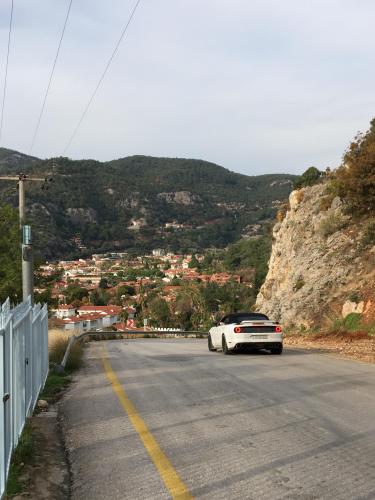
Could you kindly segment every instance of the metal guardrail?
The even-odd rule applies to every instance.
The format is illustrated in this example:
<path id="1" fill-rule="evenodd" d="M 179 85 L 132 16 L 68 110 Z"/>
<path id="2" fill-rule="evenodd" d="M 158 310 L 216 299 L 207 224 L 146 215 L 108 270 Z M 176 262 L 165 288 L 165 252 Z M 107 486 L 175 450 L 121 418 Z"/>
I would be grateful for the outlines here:
<path id="1" fill-rule="evenodd" d="M 42 306 L 38 304 L 32 307 L 30 299 L 11 309 L 9 298 L 0 308 L 0 448 L 0 499 L 4 493 L 13 450 L 17 445 L 27 417 L 33 413 L 39 394 L 45 383 L 48 373 L 48 311 L 46 305 Z"/>
<path id="2" fill-rule="evenodd" d="M 82 340 L 86 337 L 95 336 L 131 335 L 153 335 L 156 337 L 161 337 L 165 335 L 171 335 L 185 337 L 191 335 L 197 335 L 205 337 L 209 334 L 207 332 L 193 331 L 165 331 L 157 330 L 153 331 L 145 330 L 129 330 L 123 331 L 113 330 L 111 331 L 88 331 L 75 336 L 76 335 L 71 336 L 68 343 L 63 359 L 60 365 L 55 365 L 55 370 L 59 373 L 63 373 L 65 370 L 67 362 L 68 362 L 71 350 L 76 342 Z"/>

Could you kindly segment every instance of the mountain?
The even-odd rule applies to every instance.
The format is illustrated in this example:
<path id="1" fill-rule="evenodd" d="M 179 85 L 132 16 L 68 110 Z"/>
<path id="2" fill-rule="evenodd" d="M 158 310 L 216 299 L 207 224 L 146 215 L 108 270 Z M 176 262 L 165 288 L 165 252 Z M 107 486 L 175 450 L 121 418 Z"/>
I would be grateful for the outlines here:
<path id="1" fill-rule="evenodd" d="M 33 225 L 35 245 L 42 255 L 49 259 L 70 257 L 114 250 L 147 251 L 157 248 L 165 248 L 175 251 L 197 251 L 210 247 L 222 247 L 242 237 L 249 237 L 262 233 L 275 215 L 276 208 L 288 197 L 296 176 L 284 174 L 247 176 L 232 172 L 215 164 L 200 160 L 133 156 L 106 162 L 91 160 L 74 161 L 66 158 L 43 160 L 0 148 L 0 175 L 23 173 L 53 180 L 43 185 L 35 182 L 27 184 L 26 192 L 28 217 Z M 17 206 L 17 193 L 14 183 L 1 181 L 0 186 L 1 200 Z"/>

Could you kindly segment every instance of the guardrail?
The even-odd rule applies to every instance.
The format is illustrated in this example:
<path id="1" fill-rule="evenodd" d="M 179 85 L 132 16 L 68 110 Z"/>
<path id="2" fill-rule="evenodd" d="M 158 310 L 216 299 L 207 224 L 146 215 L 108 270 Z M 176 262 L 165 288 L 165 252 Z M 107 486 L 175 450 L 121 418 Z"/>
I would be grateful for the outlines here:
<path id="1" fill-rule="evenodd" d="M 169 335 L 180 336 L 185 337 L 191 335 L 197 335 L 205 337 L 209 334 L 207 332 L 195 331 L 182 331 L 178 330 L 174 331 L 163 331 L 157 330 L 153 331 L 147 330 L 128 330 L 124 331 L 112 330 L 110 331 L 88 331 L 80 334 L 76 336 L 71 336 L 68 343 L 67 348 L 62 361 L 60 365 L 55 365 L 55 370 L 59 373 L 64 373 L 70 354 L 71 350 L 76 342 L 82 340 L 86 337 L 95 336 L 108 336 L 119 335 L 123 337 L 126 335 L 155 335 L 156 337 L 160 337 L 165 335 Z"/>
<path id="2" fill-rule="evenodd" d="M 22 303 L 11 309 L 9 298 L 0 308 L 0 448 L 0 499 L 4 493 L 13 450 L 17 445 L 26 420 L 33 412 L 40 392 L 43 387 L 48 374 L 48 311 L 46 305 L 42 306 L 38 304 L 32 307 L 30 300 Z"/>

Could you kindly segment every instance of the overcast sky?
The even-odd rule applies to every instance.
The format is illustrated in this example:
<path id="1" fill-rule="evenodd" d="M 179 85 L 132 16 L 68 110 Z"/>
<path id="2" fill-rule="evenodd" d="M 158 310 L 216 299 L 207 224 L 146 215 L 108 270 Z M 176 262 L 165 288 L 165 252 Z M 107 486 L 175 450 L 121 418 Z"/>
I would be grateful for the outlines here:
<path id="1" fill-rule="evenodd" d="M 137 154 L 205 159 L 247 175 L 276 172 L 300 173 L 312 165 L 322 168 L 337 166 L 348 143 L 358 130 L 366 130 L 375 112 L 375 38 L 373 34 L 375 15 L 375 0 L 142 0 L 139 9 L 77 136 L 66 154 L 73 158 L 91 158 L 106 160 Z M 45 112 L 33 153 L 42 158 L 61 155 L 134 5 L 135 0 L 73 0 L 72 9 Z M 2 145 L 28 154 L 32 137 L 55 54 L 69 0 L 14 0 L 14 17 Z M 0 90 L 3 86 L 10 0 L 0 0 Z"/>

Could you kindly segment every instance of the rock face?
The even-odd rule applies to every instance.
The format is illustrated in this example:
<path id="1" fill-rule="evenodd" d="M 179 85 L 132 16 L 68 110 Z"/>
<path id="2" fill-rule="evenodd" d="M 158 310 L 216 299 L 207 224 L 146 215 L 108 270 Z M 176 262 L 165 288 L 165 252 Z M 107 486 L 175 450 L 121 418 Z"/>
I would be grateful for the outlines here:
<path id="1" fill-rule="evenodd" d="M 197 201 L 199 201 L 199 197 L 187 191 L 180 191 L 176 192 L 169 192 L 159 193 L 157 198 L 165 200 L 168 203 L 174 203 L 184 205 L 190 205 Z"/>
<path id="2" fill-rule="evenodd" d="M 96 211 L 92 208 L 69 208 L 68 207 L 67 212 L 72 222 L 75 224 L 91 222 L 96 222 Z"/>
<path id="3" fill-rule="evenodd" d="M 364 229 L 357 221 L 352 223 L 350 216 L 346 215 L 342 201 L 337 197 L 332 200 L 326 193 L 326 186 L 322 184 L 292 192 L 289 199 L 290 207 L 284 219 L 274 226 L 272 252 L 269 263 L 269 270 L 265 281 L 259 292 L 256 305 L 258 310 L 268 314 L 272 319 L 280 321 L 285 325 L 308 326 L 324 323 L 327 319 L 341 316 L 344 304 L 348 301 L 353 301 L 358 304 L 364 300 L 368 302 L 374 284 L 374 255 L 371 248 L 364 250 L 361 245 L 361 238 Z M 365 309 L 366 305 L 356 308 L 344 308 L 344 312 Z"/>

